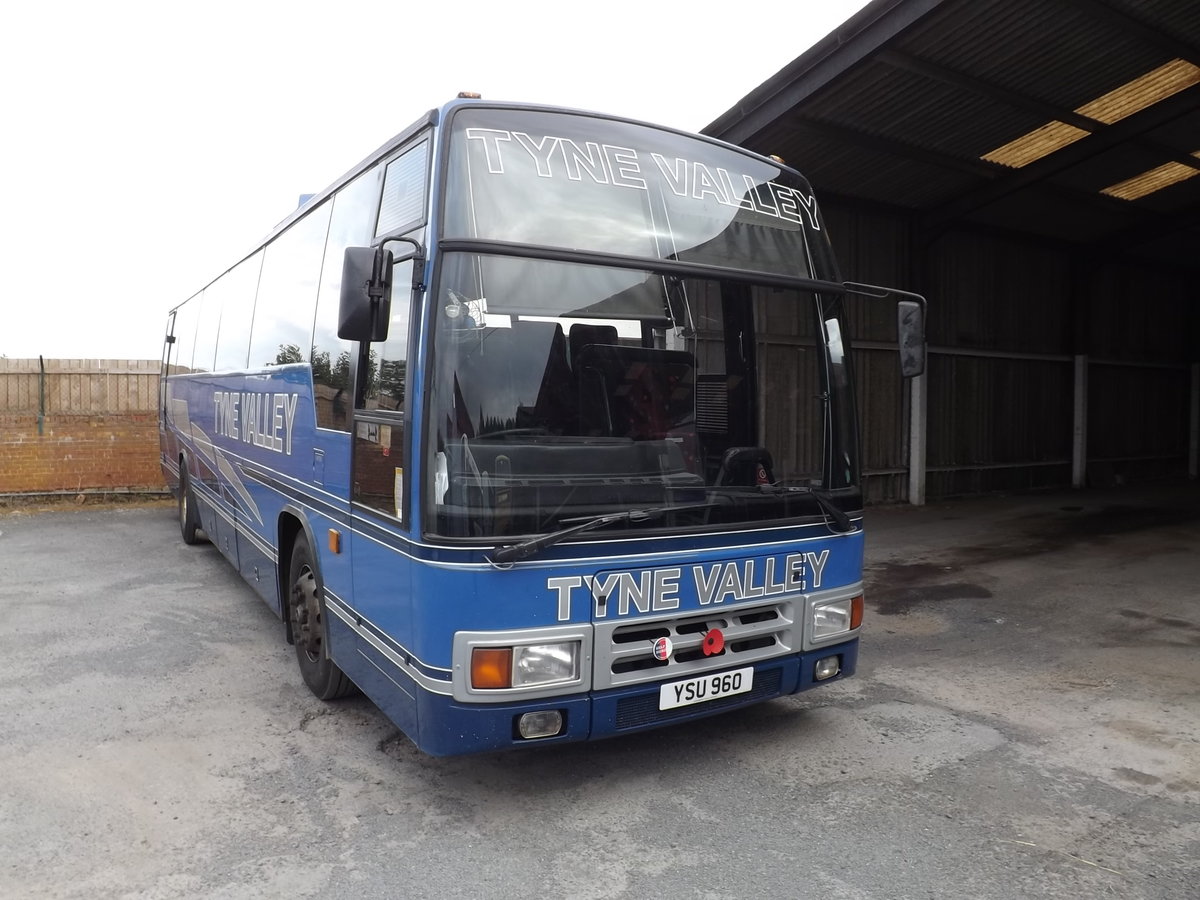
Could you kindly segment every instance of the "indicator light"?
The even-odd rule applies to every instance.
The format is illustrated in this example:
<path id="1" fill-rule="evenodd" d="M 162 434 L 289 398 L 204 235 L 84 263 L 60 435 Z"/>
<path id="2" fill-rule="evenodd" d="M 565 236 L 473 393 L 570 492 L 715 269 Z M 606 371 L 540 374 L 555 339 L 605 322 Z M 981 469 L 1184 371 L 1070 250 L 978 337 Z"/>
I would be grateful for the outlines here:
<path id="1" fill-rule="evenodd" d="M 508 688 L 512 686 L 512 649 L 506 648 L 473 648 L 471 659 L 471 684 L 473 688 L 494 689 Z"/>

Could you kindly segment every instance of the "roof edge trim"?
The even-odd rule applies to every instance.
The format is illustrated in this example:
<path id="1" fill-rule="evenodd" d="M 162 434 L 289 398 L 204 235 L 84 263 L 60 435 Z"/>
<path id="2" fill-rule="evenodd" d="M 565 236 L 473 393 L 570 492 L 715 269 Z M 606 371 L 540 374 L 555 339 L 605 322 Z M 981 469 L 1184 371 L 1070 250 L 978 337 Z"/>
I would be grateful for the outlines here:
<path id="1" fill-rule="evenodd" d="M 803 101 L 841 76 L 847 69 L 860 62 L 940 6 L 956 0 L 874 0 L 836 30 L 822 39 L 703 129 L 700 133 L 743 145 L 754 135 Z"/>

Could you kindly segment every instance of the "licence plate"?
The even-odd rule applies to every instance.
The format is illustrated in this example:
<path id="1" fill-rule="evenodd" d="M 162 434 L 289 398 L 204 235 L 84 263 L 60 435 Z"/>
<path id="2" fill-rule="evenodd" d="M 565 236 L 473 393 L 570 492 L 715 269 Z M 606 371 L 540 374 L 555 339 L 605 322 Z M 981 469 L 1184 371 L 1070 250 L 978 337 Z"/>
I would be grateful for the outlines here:
<path id="1" fill-rule="evenodd" d="M 701 703 L 721 698 L 748 692 L 752 689 L 754 671 L 753 667 L 746 667 L 741 669 L 716 673 L 665 684 L 660 687 L 659 709 L 664 710 Z"/>

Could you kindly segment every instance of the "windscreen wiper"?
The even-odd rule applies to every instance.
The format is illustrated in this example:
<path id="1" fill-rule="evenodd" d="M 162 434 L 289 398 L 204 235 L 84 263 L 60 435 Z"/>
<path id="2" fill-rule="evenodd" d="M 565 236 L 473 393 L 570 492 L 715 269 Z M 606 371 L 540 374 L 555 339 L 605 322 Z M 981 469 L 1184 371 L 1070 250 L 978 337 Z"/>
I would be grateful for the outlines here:
<path id="1" fill-rule="evenodd" d="M 486 557 L 494 565 L 504 565 L 525 559 L 569 537 L 619 522 L 643 522 L 659 518 L 669 513 L 709 508 L 720 505 L 727 501 L 706 502 L 641 509 L 635 509 L 578 519 L 565 519 L 560 521 L 578 523 L 546 534 L 510 545 L 499 547 Z"/>
<path id="2" fill-rule="evenodd" d="M 828 492 L 823 488 L 804 486 L 789 486 L 769 484 L 761 484 L 756 487 L 762 493 L 772 495 L 789 495 L 798 494 L 812 496 L 837 527 L 836 531 L 840 533 L 850 533 L 857 530 L 844 511 L 834 504 Z"/>

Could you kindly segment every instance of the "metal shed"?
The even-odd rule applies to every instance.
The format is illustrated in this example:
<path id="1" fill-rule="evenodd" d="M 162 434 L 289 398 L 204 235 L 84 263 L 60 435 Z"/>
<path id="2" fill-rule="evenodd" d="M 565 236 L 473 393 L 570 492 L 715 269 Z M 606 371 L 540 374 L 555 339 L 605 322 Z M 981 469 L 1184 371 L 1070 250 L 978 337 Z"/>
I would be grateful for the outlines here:
<path id="1" fill-rule="evenodd" d="M 893 324 L 883 310 L 853 307 L 867 497 L 872 500 L 924 499 L 991 491 L 1197 477 L 1200 436 L 1200 114 L 1200 4 L 1192 0 L 876 0 L 704 129 L 706 133 L 787 160 L 812 181 L 847 278 L 914 289 L 930 299 L 930 358 L 926 375 L 905 387 L 895 370 Z"/>

